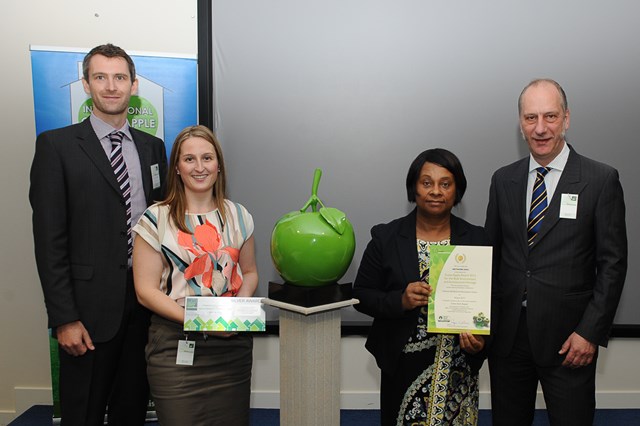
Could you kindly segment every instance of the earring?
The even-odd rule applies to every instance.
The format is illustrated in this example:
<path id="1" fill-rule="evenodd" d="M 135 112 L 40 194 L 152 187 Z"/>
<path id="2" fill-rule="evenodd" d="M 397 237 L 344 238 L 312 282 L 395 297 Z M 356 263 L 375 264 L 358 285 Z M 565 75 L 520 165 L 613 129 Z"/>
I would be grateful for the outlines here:
<path id="1" fill-rule="evenodd" d="M 177 175 L 181 175 L 180 174 L 179 170 L 176 170 Z"/>

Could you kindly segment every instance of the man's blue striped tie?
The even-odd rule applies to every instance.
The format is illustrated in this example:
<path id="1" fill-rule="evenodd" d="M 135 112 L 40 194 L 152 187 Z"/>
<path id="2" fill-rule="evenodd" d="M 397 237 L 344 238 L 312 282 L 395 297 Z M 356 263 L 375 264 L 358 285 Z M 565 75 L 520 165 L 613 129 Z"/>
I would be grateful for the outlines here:
<path id="1" fill-rule="evenodd" d="M 548 206 L 547 201 L 547 193 L 544 178 L 551 168 L 544 167 L 540 167 L 536 169 L 537 174 L 533 189 L 527 232 L 528 230 L 528 245 L 531 246 L 534 242 L 540 227 Z"/>
<path id="2" fill-rule="evenodd" d="M 128 254 L 130 257 L 132 253 L 132 235 L 131 224 L 132 220 L 131 215 L 132 210 L 131 205 L 131 192 L 130 181 L 122 150 L 122 143 L 124 135 L 121 131 L 117 131 L 108 135 L 112 145 L 112 148 L 110 159 L 111 165 L 113 169 L 125 203 L 127 218 L 127 232 Z"/>

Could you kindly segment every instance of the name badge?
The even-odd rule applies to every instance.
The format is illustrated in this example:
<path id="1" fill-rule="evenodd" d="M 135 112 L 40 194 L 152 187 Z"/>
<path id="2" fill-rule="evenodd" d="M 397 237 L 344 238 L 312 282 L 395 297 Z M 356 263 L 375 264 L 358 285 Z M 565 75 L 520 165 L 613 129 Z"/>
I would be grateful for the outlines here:
<path id="1" fill-rule="evenodd" d="M 561 203 L 559 217 L 565 219 L 576 219 L 577 215 L 578 198 L 578 194 L 569 194 L 563 193 L 561 196 Z"/>
<path id="2" fill-rule="evenodd" d="M 152 179 L 152 183 L 153 189 L 157 189 L 160 188 L 161 184 L 159 169 L 159 165 L 157 163 L 150 166 L 151 173 Z"/>
<path id="3" fill-rule="evenodd" d="M 195 348 L 195 341 L 183 340 L 179 340 L 176 360 L 176 365 L 186 365 L 190 366 L 193 365 L 194 356 Z"/>

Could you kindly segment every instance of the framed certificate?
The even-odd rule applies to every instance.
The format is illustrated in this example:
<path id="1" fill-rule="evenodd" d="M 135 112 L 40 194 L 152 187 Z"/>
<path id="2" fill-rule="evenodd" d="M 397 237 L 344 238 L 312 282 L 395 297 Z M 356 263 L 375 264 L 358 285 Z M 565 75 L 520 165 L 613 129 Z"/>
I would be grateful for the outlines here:
<path id="1" fill-rule="evenodd" d="M 490 334 L 492 260 L 492 247 L 480 246 L 459 246 L 451 245 L 447 246 L 431 245 L 430 250 L 430 264 L 429 283 L 432 288 L 432 293 L 429 299 L 428 312 L 428 331 L 438 333 L 455 333 L 466 332 L 485 335 Z"/>
<path id="2" fill-rule="evenodd" d="M 218 331 L 241 332 L 264 332 L 266 328 L 266 317 L 262 302 L 263 297 L 186 297 L 185 304 L 185 310 L 184 331 Z"/>

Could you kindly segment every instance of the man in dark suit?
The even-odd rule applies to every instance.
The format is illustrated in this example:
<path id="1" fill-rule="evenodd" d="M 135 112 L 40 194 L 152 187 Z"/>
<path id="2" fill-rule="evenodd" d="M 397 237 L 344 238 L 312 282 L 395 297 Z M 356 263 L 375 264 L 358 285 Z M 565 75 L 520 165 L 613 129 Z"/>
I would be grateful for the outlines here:
<path id="1" fill-rule="evenodd" d="M 131 268 L 130 228 L 148 205 L 162 197 L 166 172 L 166 156 L 164 144 L 160 139 L 129 127 L 126 119 L 130 97 L 138 91 L 134 63 L 124 50 L 108 44 L 96 47 L 87 54 L 83 63 L 83 86 L 94 102 L 92 115 L 82 123 L 42 133 L 38 136 L 31 172 L 30 200 L 33 210 L 33 227 L 36 261 L 45 299 L 49 324 L 58 340 L 60 357 L 60 399 L 63 425 L 102 425 L 107 404 L 109 425 L 143 424 L 149 395 L 144 356 L 149 315 L 136 301 Z"/>
<path id="2" fill-rule="evenodd" d="M 627 267 L 627 243 L 623 194 L 617 171 L 611 167 L 579 155 L 564 139 L 570 123 L 570 115 L 564 90 L 552 79 L 535 80 L 525 87 L 519 98 L 519 114 L 521 131 L 529 146 L 530 156 L 497 170 L 492 179 L 486 222 L 486 229 L 494 245 L 499 260 L 494 319 L 492 326 L 493 344 L 489 358 L 494 425 L 530 425 L 533 419 L 538 381 L 541 384 L 551 425 L 592 425 L 595 408 L 595 379 L 597 347 L 606 345 L 624 283 Z"/>

